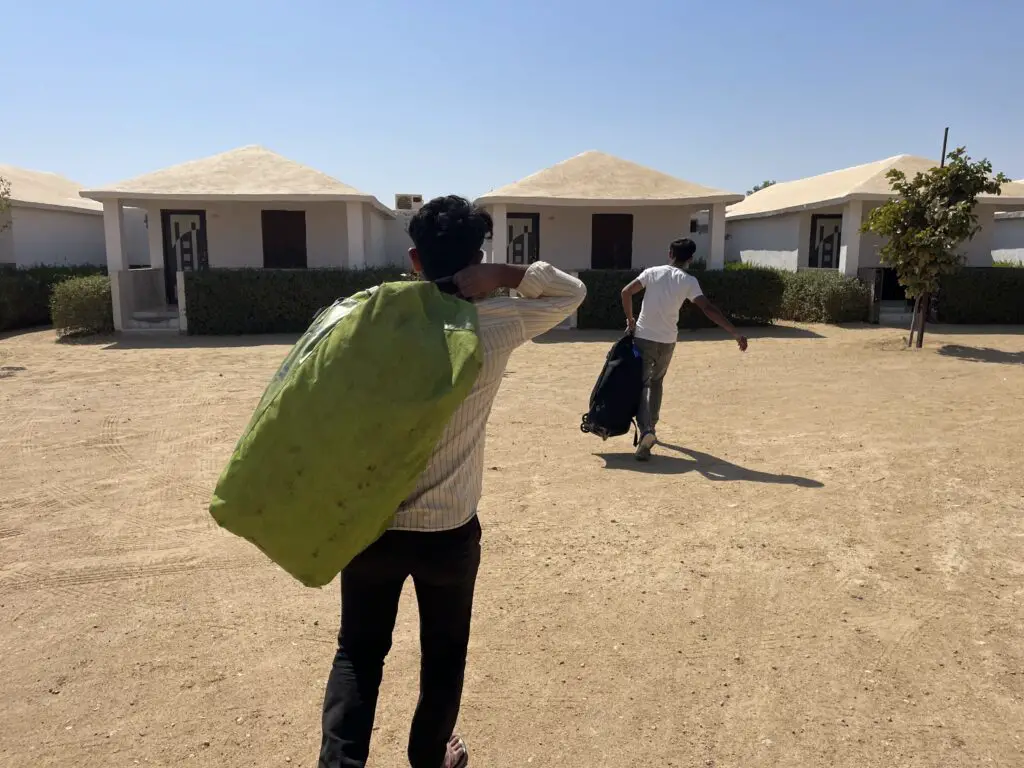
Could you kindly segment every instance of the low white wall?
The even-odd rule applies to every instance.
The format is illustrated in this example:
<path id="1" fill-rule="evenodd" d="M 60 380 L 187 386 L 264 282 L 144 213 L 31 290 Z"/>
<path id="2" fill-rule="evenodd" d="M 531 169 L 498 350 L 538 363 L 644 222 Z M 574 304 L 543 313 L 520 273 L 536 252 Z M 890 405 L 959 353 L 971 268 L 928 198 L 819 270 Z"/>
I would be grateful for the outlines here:
<path id="1" fill-rule="evenodd" d="M 993 222 L 992 245 L 992 256 L 995 261 L 1005 261 L 1016 262 L 1024 265 L 1024 218 L 1012 218 L 1008 219 L 997 219 Z"/>
<path id="2" fill-rule="evenodd" d="M 13 247 L 14 262 L 20 267 L 40 265 L 59 266 L 102 265 L 106 263 L 104 227 L 102 216 L 88 213 L 17 206 L 11 208 L 11 236 Z"/>
<path id="3" fill-rule="evenodd" d="M 805 214 L 790 214 L 767 217 L 727 221 L 726 261 L 747 263 L 796 272 L 800 265 L 800 236 Z M 809 237 L 809 218 L 806 223 Z"/>

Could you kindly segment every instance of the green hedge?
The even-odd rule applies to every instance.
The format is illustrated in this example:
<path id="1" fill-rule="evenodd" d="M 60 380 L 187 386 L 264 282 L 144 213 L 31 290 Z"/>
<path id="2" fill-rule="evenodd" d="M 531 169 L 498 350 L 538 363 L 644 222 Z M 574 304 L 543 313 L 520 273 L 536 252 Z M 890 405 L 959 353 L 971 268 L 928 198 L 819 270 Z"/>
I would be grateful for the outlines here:
<path id="1" fill-rule="evenodd" d="M 785 285 L 783 298 L 777 319 L 813 323 L 840 323 L 866 321 L 870 294 L 869 287 L 857 279 L 831 271 L 782 272 Z"/>
<path id="2" fill-rule="evenodd" d="M 742 326 L 763 325 L 781 319 L 802 322 L 838 323 L 864 321 L 867 317 L 869 293 L 867 287 L 855 278 L 843 276 L 835 272 L 816 271 L 790 272 L 755 266 L 730 266 L 725 271 L 704 271 L 697 275 L 704 293 L 734 324 Z M 621 307 L 620 290 L 640 273 L 635 271 L 593 270 L 580 272 L 580 278 L 588 287 L 588 296 L 578 313 L 578 327 L 594 329 L 616 329 L 624 327 L 625 320 Z M 679 327 L 691 329 L 713 325 L 695 305 L 688 303 L 681 309 Z"/>
<path id="3" fill-rule="evenodd" d="M 114 329 L 110 282 L 110 278 L 103 274 L 72 278 L 56 283 L 53 287 L 50 302 L 51 317 L 58 337 L 111 333 Z"/>
<path id="4" fill-rule="evenodd" d="M 206 335 L 229 335 L 283 333 L 300 333 L 306 329 L 317 311 L 335 301 L 381 283 L 405 279 L 398 268 L 376 268 L 363 270 L 321 269 L 298 270 L 236 269 L 216 269 L 184 273 L 187 323 L 189 334 Z"/>
<path id="5" fill-rule="evenodd" d="M 943 277 L 937 299 L 937 311 L 940 322 L 968 324 L 1024 324 L 1024 267 L 1013 267 L 965 267 L 952 274 Z"/>
<path id="6" fill-rule="evenodd" d="M 703 292 L 736 325 L 764 325 L 779 319 L 807 322 L 825 322 L 836 323 L 866 320 L 868 304 L 868 289 L 857 280 L 831 272 L 806 272 L 794 273 L 760 267 L 733 267 L 722 271 L 706 271 L 698 275 Z M 580 278 L 588 286 L 588 297 L 579 310 L 578 323 L 579 328 L 604 329 L 617 329 L 624 326 L 625 321 L 621 307 L 620 290 L 639 273 L 637 271 L 581 271 Z M 693 305 L 687 302 L 681 310 L 679 326 L 683 328 L 709 327 L 712 323 Z"/>
<path id="7" fill-rule="evenodd" d="M 81 267 L 36 267 L 21 269 L 10 267 L 0 267 L 0 331 L 27 328 L 49 324 L 51 320 L 50 311 L 50 299 L 53 286 L 61 281 L 74 277 L 101 274 L 105 274 L 105 268 L 85 266 Z"/>

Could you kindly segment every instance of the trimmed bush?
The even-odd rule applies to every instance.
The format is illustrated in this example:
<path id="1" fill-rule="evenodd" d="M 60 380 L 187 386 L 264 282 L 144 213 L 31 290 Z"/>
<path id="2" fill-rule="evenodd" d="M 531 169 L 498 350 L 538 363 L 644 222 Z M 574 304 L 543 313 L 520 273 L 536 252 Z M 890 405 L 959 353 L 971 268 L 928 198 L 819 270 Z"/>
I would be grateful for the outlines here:
<path id="1" fill-rule="evenodd" d="M 337 300 L 382 283 L 406 279 L 399 268 L 375 268 L 360 270 L 326 269 L 294 270 L 247 269 L 220 269 L 185 272 L 185 295 L 188 333 L 199 335 L 222 335 L 300 333 L 306 330 L 317 312 Z"/>
<path id="2" fill-rule="evenodd" d="M 1012 267 L 965 267 L 952 274 L 943 276 L 937 298 L 938 318 L 940 322 L 971 324 L 1024 324 L 1024 266 Z"/>
<path id="3" fill-rule="evenodd" d="M 735 261 L 733 262 L 726 262 L 723 268 L 727 271 L 733 271 L 753 269 L 755 270 L 760 269 L 772 269 L 772 268 L 750 262 Z"/>
<path id="4" fill-rule="evenodd" d="M 110 278 L 104 275 L 68 278 L 54 285 L 50 300 L 50 313 L 58 337 L 77 336 L 112 333 L 114 329 L 110 282 Z"/>
<path id="5" fill-rule="evenodd" d="M 846 276 L 834 271 L 808 270 L 784 273 L 785 290 L 777 319 L 800 322 L 823 323 L 837 323 L 867 321 L 870 295 L 869 287 L 856 278 Z"/>
<path id="6" fill-rule="evenodd" d="M 698 276 L 704 294 L 736 325 L 763 325 L 771 323 L 778 315 L 785 287 L 782 273 L 769 269 L 747 269 L 735 271 L 703 271 Z M 588 295 L 578 313 L 578 327 L 585 329 L 619 329 L 625 327 L 625 318 L 622 311 L 620 295 L 621 289 L 638 275 L 639 271 L 599 270 L 580 271 L 579 277 L 587 285 Z M 690 303 L 683 305 L 680 315 L 680 327 L 693 329 L 712 325 L 702 312 Z"/>
<path id="7" fill-rule="evenodd" d="M 0 331 L 27 328 L 49 324 L 51 320 L 50 311 L 50 299 L 53 286 L 61 281 L 78 276 L 102 274 L 106 271 L 98 267 L 86 266 L 82 267 L 36 267 L 21 269 L 10 267 L 0 267 Z"/>

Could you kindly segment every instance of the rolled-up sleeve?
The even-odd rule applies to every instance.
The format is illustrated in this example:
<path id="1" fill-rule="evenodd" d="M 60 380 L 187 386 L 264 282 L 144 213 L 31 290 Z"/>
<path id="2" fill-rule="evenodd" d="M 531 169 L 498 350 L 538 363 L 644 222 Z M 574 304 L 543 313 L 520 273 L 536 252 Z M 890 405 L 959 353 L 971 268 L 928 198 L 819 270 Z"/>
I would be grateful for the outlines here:
<path id="1" fill-rule="evenodd" d="M 586 297 L 586 287 L 580 280 L 564 272 L 545 262 L 534 262 L 527 270 L 517 290 L 522 298 L 515 299 L 517 312 L 520 316 L 527 339 L 531 339 L 555 327 L 575 312 Z"/>
<path id="2" fill-rule="evenodd" d="M 517 289 L 518 297 L 488 299 L 479 305 L 480 312 L 492 323 L 513 322 L 516 329 L 514 336 L 506 336 L 506 341 L 502 346 L 517 346 L 552 329 L 574 313 L 586 296 L 586 287 L 580 280 L 544 262 L 535 262 L 527 269 Z"/>

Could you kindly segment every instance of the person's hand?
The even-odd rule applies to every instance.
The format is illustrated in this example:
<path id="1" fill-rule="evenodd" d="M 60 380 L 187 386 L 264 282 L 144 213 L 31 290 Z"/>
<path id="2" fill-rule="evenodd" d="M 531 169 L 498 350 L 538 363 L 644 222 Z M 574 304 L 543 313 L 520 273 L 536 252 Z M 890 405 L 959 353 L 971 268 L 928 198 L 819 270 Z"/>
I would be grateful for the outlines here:
<path id="1" fill-rule="evenodd" d="M 744 336 L 741 335 L 735 338 L 741 352 L 746 352 L 748 345 L 748 339 Z"/>
<path id="2" fill-rule="evenodd" d="M 501 283 L 503 271 L 501 264 L 476 264 L 465 268 L 454 275 L 453 279 L 460 295 L 468 299 L 479 299 L 489 295 L 498 288 L 502 287 Z"/>
<path id="3" fill-rule="evenodd" d="M 630 335 L 634 335 L 636 330 L 636 323 L 635 319 L 631 318 L 627 320 L 626 329 L 626 333 Z"/>

